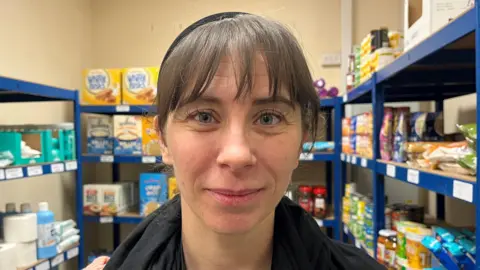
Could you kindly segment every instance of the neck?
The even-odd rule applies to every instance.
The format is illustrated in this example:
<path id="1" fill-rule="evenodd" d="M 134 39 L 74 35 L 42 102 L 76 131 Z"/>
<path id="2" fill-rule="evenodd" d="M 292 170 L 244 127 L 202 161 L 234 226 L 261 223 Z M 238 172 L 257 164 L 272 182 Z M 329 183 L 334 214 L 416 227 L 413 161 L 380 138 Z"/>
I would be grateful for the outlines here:
<path id="1" fill-rule="evenodd" d="M 236 269 L 246 270 L 255 269 L 271 269 L 271 265 L 273 245 L 274 212 L 249 232 L 242 234 L 231 235 L 218 233 L 213 231 L 204 224 L 182 199 L 182 241 L 187 269 L 199 270 Z"/>

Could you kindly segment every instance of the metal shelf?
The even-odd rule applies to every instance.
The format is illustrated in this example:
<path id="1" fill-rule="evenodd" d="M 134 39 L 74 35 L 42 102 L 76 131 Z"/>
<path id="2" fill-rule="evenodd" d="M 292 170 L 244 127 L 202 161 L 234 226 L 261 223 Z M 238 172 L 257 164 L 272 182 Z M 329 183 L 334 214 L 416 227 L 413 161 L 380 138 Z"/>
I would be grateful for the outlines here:
<path id="1" fill-rule="evenodd" d="M 340 158 L 342 162 L 348 163 L 353 165 L 358 166 L 372 170 L 375 168 L 375 162 L 374 160 L 363 157 L 356 155 L 354 155 L 342 153 Z"/>
<path id="2" fill-rule="evenodd" d="M 58 162 L 43 164 L 34 164 L 22 166 L 18 166 L 8 167 L 0 169 L 0 182 L 3 181 L 32 177 L 64 172 L 69 171 L 77 171 L 78 164 L 76 160 L 72 161 Z"/>
<path id="3" fill-rule="evenodd" d="M 398 73 L 411 67 L 427 57 L 444 49 L 448 45 L 452 48 L 464 37 L 475 30 L 477 20 L 475 12 L 475 8 L 473 8 L 444 27 L 410 50 L 406 52 L 392 63 L 377 72 L 377 83 L 381 83 L 386 82 Z"/>
<path id="4" fill-rule="evenodd" d="M 121 105 L 107 106 L 103 106 L 81 105 L 81 112 L 84 113 L 107 114 L 111 115 L 116 114 L 155 114 L 156 110 L 156 106 L 144 105 Z M 332 109 L 335 105 L 341 98 L 334 98 L 322 99 L 320 102 L 320 107 L 325 108 Z"/>
<path id="5" fill-rule="evenodd" d="M 79 245 L 77 244 L 69 248 L 62 252 L 58 253 L 58 255 L 52 258 L 48 259 L 40 260 L 33 264 L 26 267 L 18 268 L 16 269 L 19 270 L 47 270 L 52 268 L 52 269 L 58 266 L 64 262 L 74 258 L 78 256 L 79 252 Z"/>
<path id="6" fill-rule="evenodd" d="M 435 101 L 437 111 L 442 110 L 445 99 L 472 93 L 476 93 L 477 105 L 480 101 L 480 84 L 475 83 L 480 81 L 480 47 L 475 45 L 480 43 L 480 0 L 475 0 L 475 6 L 403 54 L 393 62 L 373 74 L 370 79 L 344 96 L 342 104 L 370 103 L 372 107 L 373 123 L 373 158 L 365 160 L 348 155 L 342 153 L 342 190 L 344 189 L 346 163 L 363 167 L 372 171 L 374 231 L 377 232 L 385 227 L 384 209 L 385 205 L 385 177 L 389 176 L 395 180 L 408 183 L 435 192 L 437 196 L 437 217 L 444 217 L 444 195 L 475 204 L 476 208 L 476 226 L 480 225 L 480 209 L 477 197 L 480 193 L 480 188 L 477 184 L 478 175 L 473 177 L 448 173 L 437 170 L 428 170 L 412 168 L 403 163 L 387 162 L 380 160 L 380 150 L 379 135 L 383 120 L 384 107 L 386 102 Z M 375 234 L 373 244 L 376 251 L 377 236 Z M 480 122 L 480 115 L 477 110 L 477 127 Z M 477 248 L 480 248 L 480 242 L 477 242 Z M 480 265 L 476 265 L 476 269 L 480 269 Z M 480 151 L 478 144 L 476 151 Z M 480 231 L 476 232 L 480 238 Z M 348 229 L 344 232 L 349 235 Z M 336 122 L 337 126 L 342 122 Z"/>
<path id="7" fill-rule="evenodd" d="M 72 90 L 64 89 L 26 81 L 0 76 L 0 102 L 21 102 L 44 101 L 74 101 L 76 98 L 77 92 Z"/>
<path id="8" fill-rule="evenodd" d="M 437 170 L 426 170 L 415 168 L 410 168 L 407 164 L 378 160 L 376 167 L 377 173 L 384 176 L 388 176 L 398 180 L 432 191 L 451 197 L 454 197 L 470 203 L 476 203 L 477 199 L 474 191 L 476 188 L 476 178 L 468 176 L 448 173 Z"/>
<path id="9" fill-rule="evenodd" d="M 90 155 L 86 154 L 82 156 L 82 162 L 91 163 L 138 163 L 153 164 L 162 162 L 162 156 L 128 156 L 106 155 Z M 333 161 L 335 158 L 335 153 L 303 153 L 299 156 L 299 160 L 304 161 Z"/>
<path id="10" fill-rule="evenodd" d="M 56 266 L 66 260 L 78 257 L 78 268 L 83 269 L 83 222 L 81 213 L 83 196 L 81 163 L 74 160 L 70 161 L 26 165 L 20 166 L 13 166 L 4 168 L 0 168 L 0 182 L 10 180 L 14 180 L 69 171 L 75 171 L 75 187 L 76 214 L 77 227 L 79 231 L 80 239 L 78 245 L 73 247 L 67 251 L 60 253 L 55 257 L 48 260 L 44 260 L 24 269 L 37 269 L 35 270 L 49 269 Z M 36 102 L 59 101 L 68 101 L 73 102 L 75 137 L 77 142 L 81 140 L 79 92 L 75 90 L 71 90 L 17 79 L 0 76 L 0 102 Z M 76 156 L 80 158 L 81 152 L 81 142 L 77 143 L 75 147 Z"/>
<path id="11" fill-rule="evenodd" d="M 116 216 L 98 216 L 84 215 L 84 220 L 88 222 L 106 224 L 137 224 L 141 222 L 141 221 L 145 218 L 138 213 L 132 212 L 126 212 L 128 213 L 123 213 Z"/>
<path id="12" fill-rule="evenodd" d="M 343 96 L 342 100 L 344 104 L 353 103 L 370 103 L 371 101 L 371 92 L 374 86 L 374 80 L 375 74 L 372 74 L 372 78 L 371 78 L 367 80 L 357 87 Z"/>
<path id="13" fill-rule="evenodd" d="M 151 114 L 154 115 L 156 110 L 155 111 L 155 106 L 141 105 L 127 105 L 105 106 L 93 106 L 81 105 L 81 113 L 104 114 L 112 115 L 115 114 L 128 114 L 141 115 L 139 114 L 147 115 Z"/>
<path id="14" fill-rule="evenodd" d="M 128 156 L 106 155 L 90 155 L 87 154 L 83 155 L 81 160 L 82 162 L 91 163 L 141 163 L 150 164 L 161 163 L 162 161 L 162 157 L 160 156 Z"/>

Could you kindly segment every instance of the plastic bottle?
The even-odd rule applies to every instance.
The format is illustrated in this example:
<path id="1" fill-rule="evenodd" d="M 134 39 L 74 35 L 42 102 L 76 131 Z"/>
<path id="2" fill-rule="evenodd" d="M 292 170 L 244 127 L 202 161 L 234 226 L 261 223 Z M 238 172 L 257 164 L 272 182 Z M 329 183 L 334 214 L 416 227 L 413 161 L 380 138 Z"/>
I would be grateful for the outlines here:
<path id="1" fill-rule="evenodd" d="M 39 202 L 39 210 L 37 214 L 37 228 L 38 232 L 37 249 L 37 255 L 38 259 L 44 259 L 54 257 L 57 253 L 56 248 L 56 244 L 54 223 L 55 221 L 53 212 L 48 210 L 48 202 Z"/>

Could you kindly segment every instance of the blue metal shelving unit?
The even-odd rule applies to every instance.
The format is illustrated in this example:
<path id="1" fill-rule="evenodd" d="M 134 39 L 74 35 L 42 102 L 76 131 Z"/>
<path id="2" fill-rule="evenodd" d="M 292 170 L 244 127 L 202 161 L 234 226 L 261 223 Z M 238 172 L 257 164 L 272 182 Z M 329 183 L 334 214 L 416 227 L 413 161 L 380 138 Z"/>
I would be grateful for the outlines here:
<path id="1" fill-rule="evenodd" d="M 480 208 L 478 202 L 480 187 L 477 183 L 478 177 L 463 176 L 411 168 L 402 163 L 388 162 L 379 160 L 379 136 L 385 102 L 432 101 L 436 102 L 437 111 L 443 108 L 443 100 L 450 98 L 467 94 L 476 93 L 478 105 L 480 101 L 480 83 L 475 83 L 480 81 L 480 46 L 474 46 L 480 43 L 480 0 L 475 0 L 475 7 L 465 13 L 398 58 L 394 62 L 373 74 L 371 78 L 355 89 L 343 96 L 342 101 L 344 105 L 351 104 L 372 103 L 374 134 L 373 143 L 374 159 L 367 159 L 341 154 L 340 158 L 343 162 L 343 174 L 347 163 L 356 166 L 362 167 L 372 171 L 374 206 L 374 228 L 376 232 L 383 228 L 385 219 L 384 212 L 385 203 L 384 190 L 384 178 L 387 176 L 437 193 L 437 218 L 444 218 L 444 196 L 453 197 L 476 205 L 476 225 L 480 224 Z M 342 174 L 342 191 L 344 188 L 345 176 Z M 477 110 L 477 127 L 480 120 L 480 115 Z M 343 237 L 348 238 L 348 228 Z M 477 230 L 477 237 L 480 237 L 480 230 Z M 374 240 L 376 250 L 377 235 Z M 477 145 L 477 152 L 480 151 L 480 146 Z M 475 267 L 480 270 L 480 263 Z M 476 247 L 480 248 L 480 240 Z"/>
<path id="2" fill-rule="evenodd" d="M 341 236 L 341 207 L 339 207 L 342 195 L 341 170 L 342 163 L 339 160 L 341 149 L 341 125 L 335 125 L 332 133 L 332 125 L 330 123 L 327 129 L 327 140 L 332 141 L 332 134 L 333 134 L 335 145 L 335 150 L 331 153 L 303 153 L 299 156 L 299 160 L 306 162 L 333 162 L 333 168 L 327 165 L 327 186 L 329 193 L 329 203 L 332 204 L 331 200 L 332 196 L 332 184 L 334 192 L 333 201 L 334 211 L 333 216 L 323 220 L 316 219 L 319 226 L 333 229 L 333 233 L 338 240 Z M 112 163 L 113 182 L 119 182 L 119 165 L 123 163 L 137 163 L 152 164 L 161 162 L 161 157 L 143 156 L 94 155 L 84 154 L 79 161 L 82 163 Z M 155 115 L 155 109 L 153 106 L 121 105 L 116 106 L 81 106 L 80 110 L 83 113 L 113 115 L 118 114 L 147 115 Z M 113 224 L 113 231 L 114 247 L 118 246 L 120 242 L 120 224 L 139 224 L 144 219 L 137 213 L 127 213 L 112 217 L 103 217 L 83 215 L 84 221 L 105 224 Z M 339 123 L 343 113 L 341 98 L 321 100 L 322 111 L 333 112 L 334 123 Z M 332 171 L 336 180 L 332 181 Z"/>
<path id="3" fill-rule="evenodd" d="M 82 190 L 82 175 L 81 164 L 75 160 L 69 161 L 37 164 L 9 167 L 0 169 L 0 185 L 2 181 L 14 181 L 27 178 L 57 173 L 74 171 L 76 174 L 76 197 L 75 201 L 77 206 L 76 211 L 77 228 L 79 229 L 80 240 L 78 246 L 74 246 L 67 250 L 48 260 L 42 260 L 31 266 L 29 269 L 49 269 L 56 266 L 65 261 L 78 257 L 78 263 L 79 269 L 83 269 L 83 214 L 80 207 L 83 199 Z M 0 76 L 0 102 L 4 103 L 9 102 L 28 102 L 51 101 L 62 101 L 73 102 L 74 108 L 74 123 L 76 139 L 76 152 L 77 160 L 81 155 L 81 144 L 79 143 L 81 136 L 79 96 L 77 91 L 69 90 L 31 82 Z"/>

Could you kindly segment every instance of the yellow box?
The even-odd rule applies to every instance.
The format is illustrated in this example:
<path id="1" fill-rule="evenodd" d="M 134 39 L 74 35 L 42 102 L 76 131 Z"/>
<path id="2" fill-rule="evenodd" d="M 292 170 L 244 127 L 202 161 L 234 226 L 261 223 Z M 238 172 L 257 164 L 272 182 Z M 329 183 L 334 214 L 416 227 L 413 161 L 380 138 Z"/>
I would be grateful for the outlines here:
<path id="1" fill-rule="evenodd" d="M 121 69 L 88 69 L 83 71 L 83 84 L 81 92 L 81 103 L 85 105 L 117 105 L 121 103 Z"/>
<path id="2" fill-rule="evenodd" d="M 161 156 L 161 151 L 159 139 L 157 131 L 155 129 L 154 121 L 154 117 L 148 117 L 144 116 L 143 118 L 142 116 L 142 147 L 143 155 L 156 156 Z"/>
<path id="3" fill-rule="evenodd" d="M 122 70 L 122 103 L 130 105 L 151 105 L 155 102 L 157 91 L 157 84 L 158 78 L 159 68 L 155 67 L 149 67 L 145 68 L 126 68 Z"/>
<path id="4" fill-rule="evenodd" d="M 177 186 L 177 184 L 176 177 L 170 177 L 168 180 L 168 199 L 172 199 L 173 197 L 179 193 Z"/>

